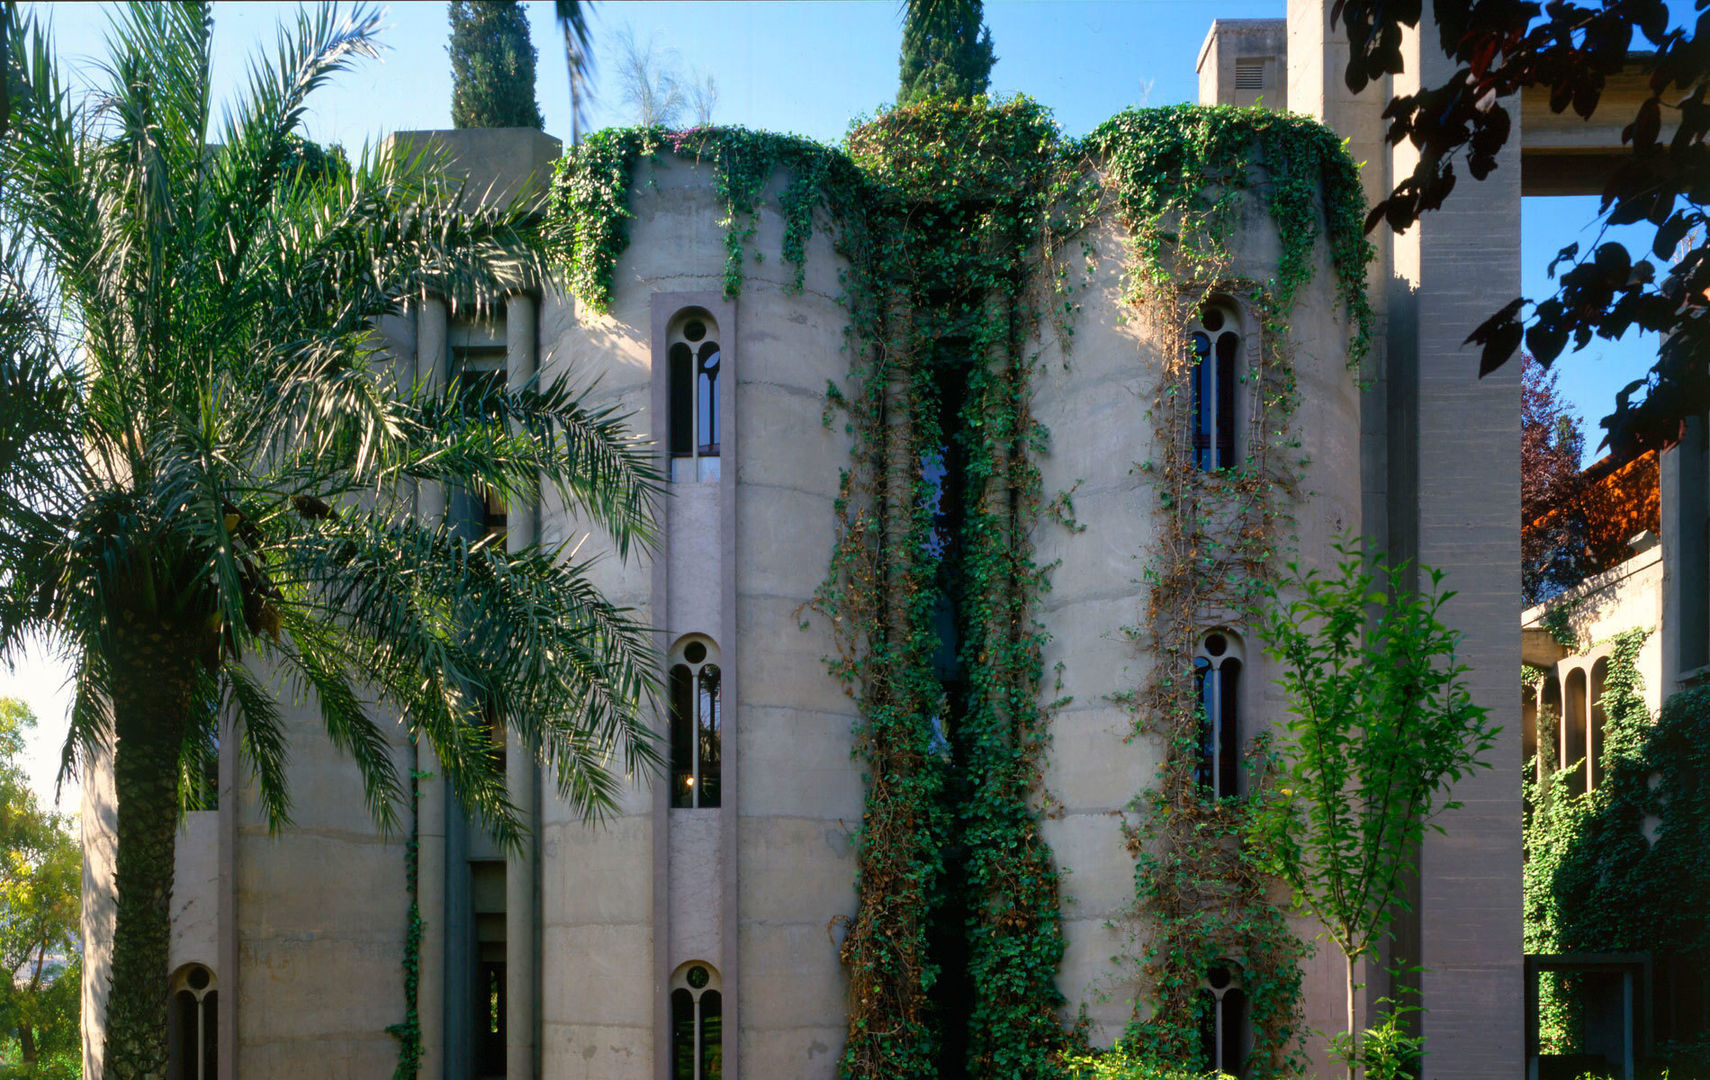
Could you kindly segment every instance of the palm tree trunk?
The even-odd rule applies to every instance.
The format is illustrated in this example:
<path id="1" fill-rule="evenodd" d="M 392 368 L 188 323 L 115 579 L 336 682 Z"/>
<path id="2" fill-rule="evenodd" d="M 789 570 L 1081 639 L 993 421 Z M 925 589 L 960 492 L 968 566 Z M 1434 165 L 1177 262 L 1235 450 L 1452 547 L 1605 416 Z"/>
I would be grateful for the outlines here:
<path id="1" fill-rule="evenodd" d="M 177 811 L 178 755 L 192 701 L 197 650 L 180 636 L 158 632 L 115 634 L 113 704 L 115 731 L 114 783 L 117 809 L 115 890 L 117 894 L 110 990 L 106 1015 L 105 1075 L 112 1080 L 162 1080 L 168 1067 L 168 968 Z"/>

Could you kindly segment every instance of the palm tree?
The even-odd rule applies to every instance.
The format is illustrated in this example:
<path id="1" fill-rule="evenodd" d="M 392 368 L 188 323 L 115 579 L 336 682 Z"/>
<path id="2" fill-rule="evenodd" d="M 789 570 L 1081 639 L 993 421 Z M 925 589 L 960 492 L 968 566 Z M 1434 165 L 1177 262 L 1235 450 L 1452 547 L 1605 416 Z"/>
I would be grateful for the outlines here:
<path id="1" fill-rule="evenodd" d="M 584 4 L 581 0 L 555 0 L 555 17 L 563 35 L 571 102 L 572 145 L 579 144 L 585 104 L 589 94 L 587 83 L 593 67 L 590 32 L 586 16 L 593 3 Z"/>
<path id="2" fill-rule="evenodd" d="M 65 91 L 43 33 L 11 16 L 12 125 L 0 145 L 0 237 L 16 242 L 0 265 L 0 510 L 0 661 L 13 661 L 27 637 L 47 633 L 74 658 L 76 689 L 66 766 L 110 750 L 117 803 L 116 922 L 106 1023 L 107 1076 L 161 1077 L 166 1065 L 166 976 L 175 825 L 186 765 L 210 746 L 217 717 L 227 714 L 272 826 L 287 825 L 286 742 L 275 681 L 315 705 L 329 735 L 355 762 L 376 820 L 394 827 L 404 795 L 377 712 L 385 712 L 434 749 L 457 796 L 500 840 L 515 843 L 520 826 L 505 789 L 489 726 L 500 721 L 553 772 L 562 795 L 588 815 L 611 808 L 625 772 L 657 763 L 645 716 L 655 689 L 646 630 L 592 586 L 585 564 L 537 547 L 516 552 L 414 515 L 411 486 L 428 482 L 529 503 L 555 491 L 625 556 L 651 539 L 656 477 L 622 417 L 592 406 L 562 378 L 472 399 L 466 388 L 400 383 L 373 327 L 426 294 L 479 314 L 507 291 L 534 288 L 545 268 L 525 205 L 475 209 L 419 155 L 367 150 L 349 167 L 307 168 L 298 131 L 307 96 L 356 58 L 375 54 L 375 13 L 303 15 L 252 68 L 248 90 L 210 139 L 210 5 L 134 3 L 114 14 L 104 84 L 86 101 Z"/>

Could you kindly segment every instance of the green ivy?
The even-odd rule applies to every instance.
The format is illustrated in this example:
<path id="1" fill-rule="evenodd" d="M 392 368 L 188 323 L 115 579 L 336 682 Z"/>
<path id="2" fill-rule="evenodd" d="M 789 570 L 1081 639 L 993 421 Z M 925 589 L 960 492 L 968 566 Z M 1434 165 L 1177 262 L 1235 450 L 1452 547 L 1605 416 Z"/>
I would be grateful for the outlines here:
<path id="1" fill-rule="evenodd" d="M 419 783 L 426 775 L 412 768 L 410 779 L 411 828 L 405 851 L 406 889 L 410 899 L 402 964 L 405 1014 L 401 1022 L 387 1027 L 386 1032 L 399 1040 L 398 1060 L 392 1080 L 415 1080 L 419 1073 L 422 1054 L 422 1030 L 418 1006 L 420 975 L 420 957 L 424 926 L 418 902 L 419 874 Z"/>
<path id="2" fill-rule="evenodd" d="M 848 268 L 842 277 L 850 376 L 827 392 L 826 423 L 842 418 L 854 446 L 838 495 L 839 541 L 814 607 L 831 619 L 839 649 L 830 665 L 858 704 L 857 754 L 866 770 L 866 803 L 857 845 L 859 905 L 844 927 L 843 960 L 849 972 L 849 1030 L 840 1072 L 851 1079 L 936 1077 L 946 1034 L 931 1002 L 939 978 L 931 927 L 950 903 L 965 911 L 972 999 L 966 1068 L 972 1077 L 1055 1079 L 1097 1067 L 1063 1018 L 1055 978 L 1064 953 L 1058 872 L 1041 832 L 1042 775 L 1051 708 L 1043 700 L 1039 598 L 1050 585 L 1027 540 L 1042 514 L 1072 522 L 1070 492 L 1044 500 L 1037 463 L 1050 437 L 1029 411 L 1042 325 L 1068 344 L 1077 310 L 1064 245 L 1077 238 L 1091 261 L 1084 229 L 1111 205 L 1132 231 L 1130 302 L 1176 324 L 1182 303 L 1218 290 L 1247 298 L 1264 322 L 1265 356 L 1250 374 L 1256 420 L 1248 461 L 1222 475 L 1187 476 L 1176 461 L 1159 464 L 1160 502 L 1198 554 L 1151 563 L 1152 612 L 1136 641 L 1156 648 L 1162 681 L 1130 696 L 1140 730 L 1163 732 L 1172 748 L 1158 790 L 1140 795 L 1130 834 L 1141 904 L 1161 932 L 1148 959 L 1150 1015 L 1099 1075 L 1140 1068 L 1138 1053 L 1198 1054 L 1193 988 L 1212 959 L 1240 956 L 1266 1069 L 1280 1073 L 1295 1064 L 1300 951 L 1243 842 L 1244 803 L 1207 804 L 1183 777 L 1196 720 L 1191 700 L 1192 627 L 1163 614 L 1210 592 L 1248 596 L 1268 572 L 1298 484 L 1298 441 L 1289 431 L 1297 390 L 1281 341 L 1323 238 L 1350 322 L 1349 364 L 1370 344 L 1362 199 L 1356 170 L 1332 134 L 1309 120 L 1251 109 L 1181 108 L 1124 112 L 1081 141 L 1064 140 L 1047 110 L 1023 96 L 1002 102 L 936 100 L 888 110 L 854 125 L 842 150 L 743 129 L 633 129 L 593 135 L 560 163 L 548 229 L 572 291 L 595 310 L 608 309 L 616 264 L 626 247 L 636 166 L 645 158 L 708 161 L 724 211 L 726 295 L 742 290 L 760 208 L 776 176 L 784 259 L 801 288 L 807 241 L 822 210 Z M 1283 242 L 1275 281 L 1235 280 L 1226 269 L 1241 191 L 1260 192 Z M 933 488 L 922 465 L 951 443 L 962 462 L 964 511 L 953 544 L 934 544 Z M 949 702 L 936 665 L 940 595 L 955 591 L 964 703 L 956 732 L 942 731 Z M 1174 431 L 1183 420 L 1184 372 L 1178 363 L 1165 374 L 1151 422 Z M 1230 536 L 1206 524 L 1219 506 L 1238 512 Z M 962 852 L 961 884 L 953 886 L 944 865 L 949 850 Z M 960 379 L 960 407 L 944 399 L 944 379 Z"/>
<path id="3" fill-rule="evenodd" d="M 1657 959 L 1702 967 L 1710 962 L 1710 851 L 1710 789 L 1702 779 L 1710 773 L 1710 686 L 1683 691 L 1669 698 L 1654 721 L 1644 701 L 1637 661 L 1649 632 L 1635 629 L 1613 638 L 1604 692 L 1599 701 L 1605 718 L 1601 781 L 1588 793 L 1575 793 L 1550 758 L 1528 761 L 1524 781 L 1524 940 L 1527 953 L 1645 952 Z M 1540 1013 L 1545 1040 L 1572 1043 L 1579 1020 L 1574 999 L 1566 992 L 1572 976 L 1556 975 L 1541 984 Z M 1665 1048 L 1680 1066 L 1710 1064 L 1710 1045 Z M 1566 762 L 1561 769 L 1583 769 L 1583 762 Z"/>

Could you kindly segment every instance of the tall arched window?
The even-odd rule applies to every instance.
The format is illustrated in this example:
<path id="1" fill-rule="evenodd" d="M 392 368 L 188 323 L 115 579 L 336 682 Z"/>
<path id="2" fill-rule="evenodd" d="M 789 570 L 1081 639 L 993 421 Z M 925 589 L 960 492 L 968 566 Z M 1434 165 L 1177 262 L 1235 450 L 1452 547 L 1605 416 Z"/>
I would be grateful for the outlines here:
<path id="1" fill-rule="evenodd" d="M 1242 666 L 1241 643 L 1235 635 L 1225 630 L 1216 630 L 1204 635 L 1194 661 L 1196 686 L 1201 710 L 1201 721 L 1196 778 L 1201 788 L 1218 798 L 1239 794 L 1240 754 L 1239 683 Z"/>
<path id="2" fill-rule="evenodd" d="M 217 1030 L 217 983 L 210 969 L 200 964 L 189 964 L 179 969 L 170 979 L 169 1046 L 168 1076 L 175 1080 L 216 1080 L 218 1075 Z"/>
<path id="3" fill-rule="evenodd" d="M 1606 689 L 1609 661 L 1607 657 L 1600 657 L 1594 664 L 1591 672 L 1589 693 L 1590 707 L 1587 746 L 1588 760 L 1586 774 L 1590 788 L 1594 789 L 1604 781 L 1602 759 L 1605 746 L 1606 713 L 1603 703 Z"/>
<path id="4" fill-rule="evenodd" d="M 669 442 L 672 481 L 707 481 L 719 479 L 720 445 L 719 386 L 721 363 L 718 327 L 711 317 L 697 310 L 683 314 L 673 321 L 668 334 Z"/>
<path id="5" fill-rule="evenodd" d="M 721 678 L 716 645 L 704 637 L 694 636 L 682 639 L 672 651 L 669 679 L 672 762 L 672 808 L 717 808 L 720 804 L 720 772 L 722 727 Z"/>
<path id="6" fill-rule="evenodd" d="M 1565 701 L 1562 722 L 1563 749 L 1561 759 L 1562 767 L 1573 769 L 1568 779 L 1569 790 L 1576 794 L 1584 793 L 1588 766 L 1587 755 L 1588 702 L 1586 673 L 1583 668 L 1575 668 L 1568 673 L 1565 680 Z"/>
<path id="7" fill-rule="evenodd" d="M 1215 301 L 1202 307 L 1194 324 L 1187 328 L 1193 409 L 1193 459 L 1196 467 L 1207 471 L 1227 468 L 1235 464 L 1237 416 L 1236 397 L 1239 378 L 1240 340 L 1238 313 L 1227 302 Z"/>
<path id="8" fill-rule="evenodd" d="M 1239 966 L 1227 960 L 1220 960 L 1207 971 L 1198 994 L 1201 1051 L 1206 1065 L 1219 1074 L 1239 1075 L 1244 1066 L 1248 1041 L 1247 1024 L 1247 999 L 1239 977 Z"/>
<path id="9" fill-rule="evenodd" d="M 719 976 L 711 966 L 703 963 L 691 962 L 680 967 L 672 978 L 671 1007 L 671 1080 L 722 1080 L 722 1001 Z"/>

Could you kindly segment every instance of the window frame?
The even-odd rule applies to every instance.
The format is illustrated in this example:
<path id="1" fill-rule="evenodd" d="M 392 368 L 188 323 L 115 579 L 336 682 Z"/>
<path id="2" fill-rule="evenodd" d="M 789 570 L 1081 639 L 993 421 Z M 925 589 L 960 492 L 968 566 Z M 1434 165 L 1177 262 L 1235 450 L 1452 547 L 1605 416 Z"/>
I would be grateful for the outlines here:
<path id="1" fill-rule="evenodd" d="M 692 960 L 680 965 L 673 974 L 668 992 L 669 1054 L 666 1070 L 669 1080 L 711 1080 L 716 1076 L 722 1078 L 725 1043 L 723 1037 L 727 1012 L 722 981 L 717 967 L 704 961 Z M 678 1067 L 679 1041 L 681 1031 L 678 1012 L 681 995 L 688 997 L 691 1044 L 687 1076 Z M 709 1046 L 717 1052 L 716 1068 L 709 1051 L 707 1021 L 714 1018 L 718 1021 L 716 1036 Z M 708 979 L 703 986 L 694 987 L 689 976 L 697 969 L 705 970 Z M 709 1017 L 707 1010 L 709 1002 L 717 1009 L 714 1017 Z"/>
<path id="2" fill-rule="evenodd" d="M 666 673 L 669 734 L 671 752 L 670 809 L 677 810 L 719 809 L 722 805 L 722 785 L 725 708 L 724 687 L 726 678 L 717 644 L 708 635 L 692 634 L 680 638 L 670 649 Z M 680 710 L 679 671 L 687 677 L 688 712 Z M 679 782 L 684 772 L 680 755 L 686 750 L 689 783 L 681 788 Z M 699 660 L 691 660 L 687 653 L 698 645 L 703 651 Z"/>
<path id="3" fill-rule="evenodd" d="M 1241 718 L 1241 678 L 1246 669 L 1244 641 L 1239 634 L 1225 627 L 1215 627 L 1200 633 L 1193 660 L 1197 707 L 1200 711 L 1199 756 L 1195 764 L 1196 785 L 1214 798 L 1234 798 L 1243 795 L 1241 761 L 1243 741 Z M 1211 647 L 1213 638 L 1221 638 L 1224 645 L 1214 653 Z M 1215 716 L 1209 703 L 1216 703 Z"/>
<path id="4" fill-rule="evenodd" d="M 667 319 L 663 355 L 666 388 L 665 451 L 667 476 L 672 483 L 715 483 L 721 479 L 723 438 L 727 424 L 724 385 L 729 376 L 726 345 L 720 321 L 702 306 L 686 305 Z M 702 328 L 698 337 L 687 333 L 698 322 Z"/>
<path id="5" fill-rule="evenodd" d="M 1216 473 L 1235 467 L 1245 451 L 1247 441 L 1242 432 L 1249 415 L 1245 394 L 1248 366 L 1248 345 L 1252 332 L 1244 306 L 1227 296 L 1216 293 L 1202 301 L 1184 321 L 1182 340 L 1187 356 L 1188 453 L 1190 462 L 1196 471 Z M 1206 351 L 1201 352 L 1195 342 L 1203 336 Z M 1215 313 L 1216 328 L 1206 326 Z"/>

